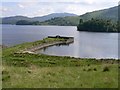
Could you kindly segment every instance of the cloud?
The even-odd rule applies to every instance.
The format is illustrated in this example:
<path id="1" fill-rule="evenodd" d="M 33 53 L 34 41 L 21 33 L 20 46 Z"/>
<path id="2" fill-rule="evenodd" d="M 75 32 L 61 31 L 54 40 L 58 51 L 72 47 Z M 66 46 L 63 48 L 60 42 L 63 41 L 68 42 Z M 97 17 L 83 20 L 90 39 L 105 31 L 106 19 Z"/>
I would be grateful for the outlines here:
<path id="1" fill-rule="evenodd" d="M 9 11 L 9 9 L 5 7 L 0 7 L 0 12 L 5 12 Z"/>
<path id="2" fill-rule="evenodd" d="M 8 7 L 0 7 L 0 17 L 3 17 L 5 13 L 12 11 L 13 10 L 6 8 Z"/>
<path id="3" fill-rule="evenodd" d="M 84 14 L 84 13 L 93 11 L 107 8 L 112 7 L 118 5 L 118 1 L 120 0 L 13 0 L 17 2 L 10 2 L 10 0 L 7 1 L 9 2 L 5 2 L 3 5 L 3 7 L 8 7 L 6 8 L 0 9 L 0 11 L 5 12 L 4 14 L 5 16 L 18 15 L 23 15 L 31 17 L 40 16 L 46 15 L 52 13 L 60 13 L 64 12 L 77 14 L 79 15 Z"/>
<path id="4" fill-rule="evenodd" d="M 31 17 L 38 16 L 42 16 L 47 15 L 51 13 L 54 13 L 54 11 L 53 7 L 49 6 L 45 7 L 40 7 L 40 9 L 36 11 L 35 11 L 30 15 Z"/>
<path id="5" fill-rule="evenodd" d="M 19 4 L 17 5 L 21 8 L 25 8 L 25 6 L 21 4 Z"/>
<path id="6" fill-rule="evenodd" d="M 95 3 L 95 0 L 85 0 L 86 3 L 91 4 Z"/>
<path id="7" fill-rule="evenodd" d="M 31 0 L 28 2 L 19 2 L 18 5 L 19 7 L 24 9 L 25 8 L 29 8 L 29 7 L 37 5 L 39 1 L 37 0 Z"/>
<path id="8" fill-rule="evenodd" d="M 66 12 L 73 13 L 79 15 L 86 13 L 86 12 L 94 10 L 92 7 L 82 5 L 78 4 L 68 4 L 63 6 L 63 11 Z M 64 7 L 65 7 L 65 8 L 64 9 Z"/>

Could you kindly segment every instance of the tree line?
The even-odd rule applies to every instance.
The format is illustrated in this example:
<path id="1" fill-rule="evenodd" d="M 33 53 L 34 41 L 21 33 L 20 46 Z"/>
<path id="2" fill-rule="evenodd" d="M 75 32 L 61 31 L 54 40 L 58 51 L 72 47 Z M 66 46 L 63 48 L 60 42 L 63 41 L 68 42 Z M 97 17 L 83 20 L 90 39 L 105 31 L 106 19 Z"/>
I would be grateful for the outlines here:
<path id="1" fill-rule="evenodd" d="M 63 18 L 59 17 L 54 17 L 56 18 L 52 18 L 49 20 L 47 20 L 43 22 L 41 22 L 41 25 L 45 25 L 44 24 L 48 25 L 52 25 L 65 26 L 74 26 L 75 24 Z"/>
<path id="2" fill-rule="evenodd" d="M 41 23 L 39 21 L 29 22 L 31 21 L 24 20 L 20 20 L 16 22 L 16 25 L 39 25 Z"/>
<path id="3" fill-rule="evenodd" d="M 77 27 L 78 31 L 87 31 L 100 32 L 119 32 L 120 30 L 119 31 L 120 23 L 118 22 L 116 23 L 111 21 L 111 20 L 100 19 L 96 19 L 92 18 L 91 20 L 85 21 L 82 19 L 79 20 L 79 25 Z"/>
<path id="4" fill-rule="evenodd" d="M 66 26 L 74 26 L 76 25 L 71 22 L 59 17 L 55 17 L 57 18 L 51 18 L 50 20 L 42 21 L 44 22 L 35 21 L 33 22 L 25 20 L 20 20 L 16 22 L 16 25 L 53 25 Z"/>

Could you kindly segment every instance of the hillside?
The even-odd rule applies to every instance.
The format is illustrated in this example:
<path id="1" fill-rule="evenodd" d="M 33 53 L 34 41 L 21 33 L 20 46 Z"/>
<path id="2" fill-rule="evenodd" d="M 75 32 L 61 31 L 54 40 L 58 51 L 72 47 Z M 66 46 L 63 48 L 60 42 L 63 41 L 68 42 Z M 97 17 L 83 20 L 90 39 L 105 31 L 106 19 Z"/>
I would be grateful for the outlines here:
<path id="1" fill-rule="evenodd" d="M 6 17 L 2 18 L 2 23 L 5 24 L 16 24 L 16 22 L 20 20 L 24 20 L 32 22 L 37 21 L 41 22 L 47 20 L 52 19 L 50 18 L 60 17 L 73 16 L 77 16 L 77 15 L 69 13 L 54 13 L 40 17 L 35 17 L 31 18 L 23 16 L 18 16 Z"/>
<path id="2" fill-rule="evenodd" d="M 35 17 L 30 19 L 33 21 L 39 21 L 39 22 L 47 20 L 58 17 L 62 17 L 71 16 L 77 16 L 77 15 L 69 13 L 54 13 L 40 17 Z"/>
<path id="3" fill-rule="evenodd" d="M 110 19 L 114 22 L 116 22 L 118 19 L 118 7 L 117 6 L 107 9 L 96 11 L 91 12 L 84 14 L 80 16 L 67 17 L 61 18 L 55 18 L 50 20 L 44 21 L 46 22 L 41 22 L 41 25 L 65 25 L 67 26 L 74 25 L 72 26 L 76 25 L 74 26 L 78 25 L 79 21 L 79 19 L 82 19 L 86 21 L 86 20 L 90 20 L 92 18 L 106 19 Z"/>
<path id="4" fill-rule="evenodd" d="M 52 20 L 47 20 L 43 22 L 40 23 L 40 25 L 53 25 L 66 26 L 74 26 L 78 25 L 80 17 L 78 16 L 68 16 L 70 17 L 65 17 L 61 18 L 61 17 L 50 19 Z"/>
<path id="5" fill-rule="evenodd" d="M 119 28 L 118 23 L 114 23 L 110 20 L 100 19 L 94 19 L 92 18 L 91 20 L 85 21 L 82 19 L 81 18 L 77 27 L 77 30 L 80 31 L 84 31 L 97 32 L 119 32 L 118 26 Z"/>
<path id="6" fill-rule="evenodd" d="M 84 14 L 80 16 L 82 19 L 87 20 L 93 18 L 97 18 L 106 19 L 110 19 L 114 21 L 117 21 L 118 19 L 118 6 L 117 6 L 107 9 L 96 11 L 91 12 Z"/>
<path id="7" fill-rule="evenodd" d="M 11 16 L 13 17 L 8 17 L 2 18 L 2 23 L 5 24 L 14 24 L 18 21 L 21 20 L 25 20 L 30 21 L 30 18 L 23 16 Z"/>

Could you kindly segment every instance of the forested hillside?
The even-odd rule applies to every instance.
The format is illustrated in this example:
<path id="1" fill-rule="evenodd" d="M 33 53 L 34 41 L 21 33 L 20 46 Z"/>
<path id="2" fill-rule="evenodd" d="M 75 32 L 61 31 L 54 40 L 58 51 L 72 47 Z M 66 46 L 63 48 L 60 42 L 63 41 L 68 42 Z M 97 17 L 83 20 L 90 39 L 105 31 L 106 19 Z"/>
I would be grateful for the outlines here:
<path id="1" fill-rule="evenodd" d="M 77 27 L 78 31 L 87 31 L 100 32 L 119 32 L 118 25 L 118 21 L 117 23 L 110 21 L 112 20 L 99 19 L 95 19 L 91 18 L 93 19 L 87 21 L 83 21 L 83 19 L 80 19 L 79 24 Z"/>
<path id="2" fill-rule="evenodd" d="M 72 25 L 73 26 L 77 26 L 79 24 L 79 20 L 82 19 L 85 21 L 90 20 L 92 18 L 101 19 L 105 19 L 113 21 L 111 22 L 116 22 L 118 19 L 118 6 L 117 6 L 107 9 L 96 11 L 91 12 L 84 14 L 80 16 L 68 17 L 60 18 L 56 18 L 42 22 L 41 21 L 41 25 L 61 25 L 68 26 Z"/>

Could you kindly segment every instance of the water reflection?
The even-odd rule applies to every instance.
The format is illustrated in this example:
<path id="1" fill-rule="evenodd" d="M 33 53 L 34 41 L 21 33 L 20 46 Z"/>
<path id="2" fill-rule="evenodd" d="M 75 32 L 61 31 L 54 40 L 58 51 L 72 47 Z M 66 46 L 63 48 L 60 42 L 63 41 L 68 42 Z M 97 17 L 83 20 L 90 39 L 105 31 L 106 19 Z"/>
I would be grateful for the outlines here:
<path id="1" fill-rule="evenodd" d="M 71 44 L 62 43 L 61 44 L 53 45 L 57 47 L 69 46 Z M 43 50 L 44 52 L 49 48 L 54 46 L 50 46 L 48 47 L 44 47 Z M 39 51 L 39 50 L 38 49 L 38 51 Z M 37 52 L 37 51 L 36 50 L 36 52 Z"/>

